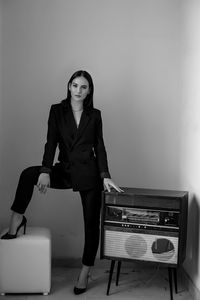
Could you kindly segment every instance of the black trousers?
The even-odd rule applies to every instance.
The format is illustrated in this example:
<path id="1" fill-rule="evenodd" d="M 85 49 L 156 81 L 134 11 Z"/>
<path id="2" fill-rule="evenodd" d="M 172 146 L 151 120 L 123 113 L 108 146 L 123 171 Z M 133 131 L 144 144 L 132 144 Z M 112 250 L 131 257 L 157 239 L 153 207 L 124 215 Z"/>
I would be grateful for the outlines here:
<path id="1" fill-rule="evenodd" d="M 93 266 L 98 248 L 99 243 L 100 225 L 101 194 L 102 188 L 98 187 L 90 190 L 79 191 L 81 198 L 83 210 L 84 223 L 85 239 L 84 249 L 82 259 L 82 264 L 89 266 Z M 14 201 L 11 207 L 12 211 L 22 214 L 24 214 L 28 205 L 31 200 L 34 188 L 37 183 L 40 172 L 40 166 L 34 166 L 26 169 L 22 172 L 18 184 Z M 64 176 L 59 171 L 57 168 L 53 167 L 52 172 L 50 176 L 51 182 L 51 188 L 60 189 L 66 189 L 66 185 Z"/>

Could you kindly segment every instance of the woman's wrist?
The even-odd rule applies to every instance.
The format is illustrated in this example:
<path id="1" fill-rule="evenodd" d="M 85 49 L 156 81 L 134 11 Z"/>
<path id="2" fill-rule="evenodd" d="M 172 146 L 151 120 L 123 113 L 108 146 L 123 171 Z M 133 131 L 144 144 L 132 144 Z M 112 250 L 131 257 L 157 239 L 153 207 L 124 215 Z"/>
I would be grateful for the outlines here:
<path id="1" fill-rule="evenodd" d="M 100 176 L 102 179 L 106 178 L 110 178 L 111 180 L 111 176 L 109 172 L 102 172 L 101 171 Z"/>
<path id="2" fill-rule="evenodd" d="M 50 174 L 51 173 L 51 169 L 47 167 L 43 166 L 40 168 L 40 174 L 43 173 Z"/>
<path id="3" fill-rule="evenodd" d="M 43 173 L 40 173 L 40 175 L 46 176 L 50 176 L 50 174 L 45 172 L 41 172 Z"/>

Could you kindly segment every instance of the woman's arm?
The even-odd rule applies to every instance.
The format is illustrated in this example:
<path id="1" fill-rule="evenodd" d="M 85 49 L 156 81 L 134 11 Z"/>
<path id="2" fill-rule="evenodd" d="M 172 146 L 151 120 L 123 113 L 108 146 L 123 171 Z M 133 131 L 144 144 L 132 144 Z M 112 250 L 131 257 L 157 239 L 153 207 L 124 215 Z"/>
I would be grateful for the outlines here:
<path id="1" fill-rule="evenodd" d="M 43 158 L 42 162 L 42 166 L 40 170 L 40 174 L 38 178 L 37 186 L 40 192 L 45 194 L 47 190 L 48 187 L 50 187 L 50 178 L 51 168 L 53 164 L 56 149 L 57 145 L 57 132 L 56 121 L 52 104 L 50 111 L 48 121 L 47 140 L 45 145 Z"/>
<path id="2" fill-rule="evenodd" d="M 96 141 L 95 146 L 94 148 L 97 159 L 98 165 L 100 171 L 100 175 L 103 180 L 104 186 L 104 188 L 110 192 L 111 190 L 111 188 L 113 188 L 119 192 L 123 192 L 123 190 L 118 187 L 112 180 L 110 174 L 108 166 L 106 149 L 105 148 L 103 137 L 102 122 L 101 113 L 99 112 L 98 122 L 97 122 Z"/>
<path id="3" fill-rule="evenodd" d="M 46 142 L 44 149 L 44 153 L 43 155 L 42 166 L 40 172 L 43 173 L 51 173 L 51 169 L 53 165 L 54 158 L 57 145 L 58 141 L 58 135 L 57 131 L 56 120 L 54 110 L 54 105 L 52 105 L 50 111 L 48 121 L 47 139 Z"/>
<path id="4" fill-rule="evenodd" d="M 103 138 L 102 121 L 101 114 L 99 110 L 98 115 L 95 140 L 94 150 L 96 155 L 98 166 L 100 172 L 100 176 L 102 179 L 107 178 L 111 178 L 109 171 L 106 151 Z"/>

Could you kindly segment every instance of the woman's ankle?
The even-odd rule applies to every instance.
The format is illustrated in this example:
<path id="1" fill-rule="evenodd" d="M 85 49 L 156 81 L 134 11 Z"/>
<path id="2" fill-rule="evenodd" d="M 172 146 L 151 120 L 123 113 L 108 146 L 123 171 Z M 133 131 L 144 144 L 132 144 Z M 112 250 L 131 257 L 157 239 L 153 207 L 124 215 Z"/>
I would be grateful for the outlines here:
<path id="1" fill-rule="evenodd" d="M 11 234 L 15 234 L 17 229 L 17 228 L 21 222 L 23 218 L 23 215 L 13 211 L 10 219 L 9 232 Z"/>
<path id="2" fill-rule="evenodd" d="M 77 287 L 80 288 L 85 288 L 87 285 L 89 275 L 91 268 L 90 266 L 82 265 L 82 268 L 80 272 L 78 280 L 78 284 Z"/>

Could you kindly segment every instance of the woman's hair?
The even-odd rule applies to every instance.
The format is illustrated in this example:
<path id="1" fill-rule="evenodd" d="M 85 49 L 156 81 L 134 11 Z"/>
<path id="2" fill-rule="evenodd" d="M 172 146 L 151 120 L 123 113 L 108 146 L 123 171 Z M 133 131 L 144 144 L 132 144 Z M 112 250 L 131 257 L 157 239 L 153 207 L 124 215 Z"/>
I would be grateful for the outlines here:
<path id="1" fill-rule="evenodd" d="M 93 108 L 93 100 L 94 88 L 93 81 L 91 76 L 88 72 L 83 70 L 78 70 L 80 71 L 75 72 L 71 77 L 68 83 L 67 88 L 67 98 L 66 100 L 70 101 L 71 99 L 71 92 L 69 88 L 70 85 L 75 78 L 79 77 L 83 77 L 87 80 L 89 84 L 89 88 L 90 92 L 89 93 L 84 100 L 83 104 L 84 108 L 88 109 Z"/>

